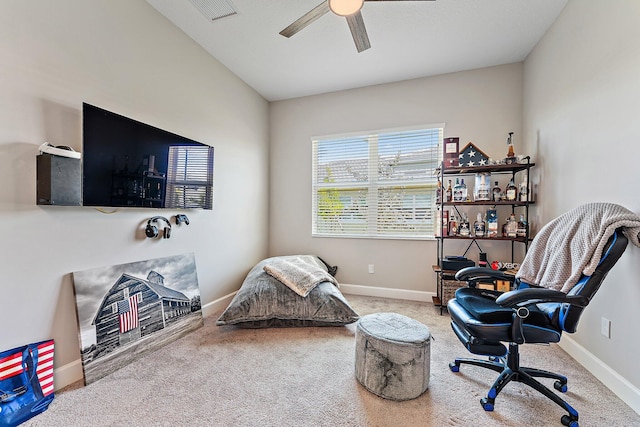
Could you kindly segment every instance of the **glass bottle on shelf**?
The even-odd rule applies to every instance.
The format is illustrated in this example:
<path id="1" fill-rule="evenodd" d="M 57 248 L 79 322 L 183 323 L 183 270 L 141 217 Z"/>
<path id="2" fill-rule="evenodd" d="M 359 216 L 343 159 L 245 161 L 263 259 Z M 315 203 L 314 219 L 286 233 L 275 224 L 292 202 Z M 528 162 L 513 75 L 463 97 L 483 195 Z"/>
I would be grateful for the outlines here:
<path id="1" fill-rule="evenodd" d="M 486 214 L 487 220 L 487 226 L 486 231 L 487 237 L 498 237 L 498 218 L 496 209 L 488 209 Z"/>
<path id="2" fill-rule="evenodd" d="M 460 202 L 464 201 L 463 197 L 462 196 L 462 186 L 460 183 L 460 179 L 456 177 L 456 182 L 454 187 L 453 188 L 453 201 L 456 202 Z"/>
<path id="3" fill-rule="evenodd" d="M 512 177 L 509 182 L 506 188 L 505 192 L 505 196 L 507 201 L 516 201 L 517 199 L 518 189 L 515 184 L 514 181 L 513 177 Z"/>
<path id="4" fill-rule="evenodd" d="M 484 237 L 485 235 L 486 229 L 486 225 L 484 221 L 480 212 L 478 212 L 476 221 L 474 223 L 474 235 L 477 237 Z"/>
<path id="5" fill-rule="evenodd" d="M 465 212 L 462 215 L 462 219 L 461 219 L 458 232 L 461 237 L 470 237 L 471 234 L 469 221 L 467 216 Z"/>
<path id="6" fill-rule="evenodd" d="M 515 154 L 513 144 L 513 132 L 509 132 L 509 137 L 508 135 L 507 142 L 508 150 L 506 158 L 506 163 L 509 164 L 515 163 L 516 159 L 515 158 Z"/>
<path id="7" fill-rule="evenodd" d="M 506 237 L 514 238 L 517 237 L 518 222 L 516 219 L 514 214 L 512 213 L 508 218 L 505 229 L 506 229 Z"/>
<path id="8" fill-rule="evenodd" d="M 528 225 L 524 217 L 524 214 L 521 214 L 519 220 L 517 224 L 517 229 L 516 233 L 517 237 L 527 237 Z"/>
<path id="9" fill-rule="evenodd" d="M 495 184 L 493 188 L 492 189 L 492 201 L 500 201 L 502 197 L 502 191 L 499 185 L 498 181 L 495 181 Z"/>
<path id="10" fill-rule="evenodd" d="M 529 200 L 528 190 L 527 179 L 527 175 L 525 172 L 523 175 L 523 179 L 519 186 L 519 200 L 525 202 Z"/>
<path id="11" fill-rule="evenodd" d="M 436 191 L 435 193 L 436 203 L 439 204 L 441 203 L 442 191 L 442 183 L 440 179 L 441 178 L 438 178 Z"/>
<path id="12" fill-rule="evenodd" d="M 467 191 L 467 187 L 464 181 L 464 178 L 462 178 L 461 181 L 461 191 L 462 201 L 467 201 L 468 192 Z"/>
<path id="13" fill-rule="evenodd" d="M 445 202 L 451 202 L 453 199 L 453 192 L 451 184 L 451 180 L 448 180 L 448 186 L 445 193 Z"/>
<path id="14" fill-rule="evenodd" d="M 449 225 L 448 232 L 449 236 L 457 236 L 458 232 L 458 224 L 457 219 L 455 214 L 451 214 L 451 217 L 449 221 Z"/>
<path id="15" fill-rule="evenodd" d="M 475 177 L 474 194 L 474 201 L 487 201 L 491 200 L 491 178 L 490 173 L 476 173 Z"/>

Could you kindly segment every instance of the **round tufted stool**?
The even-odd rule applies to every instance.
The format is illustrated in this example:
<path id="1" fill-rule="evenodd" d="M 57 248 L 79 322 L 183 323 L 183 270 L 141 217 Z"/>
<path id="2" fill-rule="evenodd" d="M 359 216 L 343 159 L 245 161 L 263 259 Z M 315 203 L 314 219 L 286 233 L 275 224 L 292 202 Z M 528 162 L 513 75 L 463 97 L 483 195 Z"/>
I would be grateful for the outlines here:
<path id="1" fill-rule="evenodd" d="M 399 401 L 414 399 L 428 389 L 430 373 L 430 332 L 425 325 L 411 318 L 395 313 L 375 313 L 361 318 L 357 323 L 356 334 L 355 374 L 357 380 L 369 391 L 383 398 Z"/>

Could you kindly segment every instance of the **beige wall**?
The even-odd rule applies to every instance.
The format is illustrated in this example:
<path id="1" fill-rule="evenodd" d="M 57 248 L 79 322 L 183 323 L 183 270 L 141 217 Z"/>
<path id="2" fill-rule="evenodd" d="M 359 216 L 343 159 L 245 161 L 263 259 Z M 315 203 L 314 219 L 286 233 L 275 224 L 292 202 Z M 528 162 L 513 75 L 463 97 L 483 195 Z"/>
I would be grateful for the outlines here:
<path id="1" fill-rule="evenodd" d="M 208 303 L 237 289 L 250 267 L 267 254 L 268 103 L 142 0 L 98 0 L 14 1 L 0 1 L 0 184 L 0 221 L 3 225 L 0 264 L 0 311 L 3 324 L 0 336 L 0 350 L 52 337 L 56 340 L 56 370 L 80 359 L 71 275 L 73 271 L 185 253 L 195 253 L 203 304 Z M 83 100 L 215 147 L 215 198 L 213 211 L 186 211 L 191 220 L 190 226 L 175 227 L 170 241 L 144 239 L 145 220 L 156 214 L 173 215 L 172 211 L 121 209 L 111 215 L 83 207 L 36 207 L 36 148 L 45 141 L 81 150 L 81 107 Z"/>
<path id="2" fill-rule="evenodd" d="M 640 4 L 637 0 L 596 1 L 570 0 L 563 12 L 525 62 L 524 97 L 524 128 L 526 143 L 530 150 L 537 153 L 540 164 L 539 192 L 542 203 L 537 206 L 537 216 L 541 222 L 545 222 L 582 203 L 597 201 L 615 202 L 640 214 L 640 176 L 638 170 L 640 91 Z M 568 349 L 583 348 L 586 354 L 581 362 L 600 372 L 602 380 L 610 386 L 613 381 L 630 392 L 629 397 L 635 401 L 634 409 L 640 413 L 640 372 L 636 359 L 640 353 L 640 335 L 637 316 L 640 305 L 640 249 L 631 245 L 610 274 L 584 314 L 578 332 L 562 344 Z M 600 323 L 602 316 L 612 321 L 611 339 L 600 335 Z"/>
<path id="3" fill-rule="evenodd" d="M 311 238 L 311 137 L 316 136 L 445 122 L 445 136 L 459 136 L 462 146 L 471 140 L 490 156 L 497 158 L 506 156 L 506 136 L 509 131 L 515 132 L 516 145 L 521 132 L 522 84 L 522 64 L 520 63 L 308 97 L 271 103 L 270 112 L 271 149 L 270 154 L 270 254 L 316 253 L 330 262 L 339 266 L 338 278 L 342 283 L 394 289 L 435 292 L 435 276 L 431 267 L 436 261 L 436 241 Z M 506 253 L 507 246 L 500 243 L 484 245 L 490 257 L 502 258 Z M 450 254 L 465 250 L 452 244 Z M 368 264 L 375 264 L 375 274 L 368 274 Z M 471 250 L 470 257 L 477 257 L 477 251 Z"/>

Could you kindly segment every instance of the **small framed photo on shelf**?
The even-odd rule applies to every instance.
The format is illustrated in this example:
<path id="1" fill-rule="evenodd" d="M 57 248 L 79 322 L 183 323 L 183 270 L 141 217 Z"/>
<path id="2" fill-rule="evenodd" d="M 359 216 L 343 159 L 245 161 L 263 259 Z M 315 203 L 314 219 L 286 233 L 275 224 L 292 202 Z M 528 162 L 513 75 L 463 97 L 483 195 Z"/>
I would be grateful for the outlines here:
<path id="1" fill-rule="evenodd" d="M 458 167 L 459 163 L 459 137 L 449 137 L 443 139 L 443 160 L 445 168 Z"/>

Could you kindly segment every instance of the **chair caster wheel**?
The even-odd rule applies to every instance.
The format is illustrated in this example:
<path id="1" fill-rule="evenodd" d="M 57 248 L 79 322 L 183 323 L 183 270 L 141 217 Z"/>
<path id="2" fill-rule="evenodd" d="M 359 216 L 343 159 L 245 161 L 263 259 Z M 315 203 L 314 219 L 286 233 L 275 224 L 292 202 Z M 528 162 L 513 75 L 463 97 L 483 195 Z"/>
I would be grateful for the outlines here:
<path id="1" fill-rule="evenodd" d="M 489 401 L 488 398 L 483 398 L 479 400 L 483 408 L 486 412 L 492 412 L 494 409 L 494 403 Z"/>
<path id="2" fill-rule="evenodd" d="M 559 391 L 563 393 L 566 393 L 568 389 L 567 384 L 560 381 L 555 381 L 554 384 L 554 388 Z"/>
<path id="3" fill-rule="evenodd" d="M 573 427 L 579 427 L 579 425 L 578 420 L 575 420 L 570 417 L 571 416 L 565 415 L 561 417 L 561 422 L 564 426 Z"/>
<path id="4" fill-rule="evenodd" d="M 458 366 L 455 362 L 451 362 L 450 364 L 449 362 L 449 367 L 452 372 L 459 372 L 459 364 Z"/>

